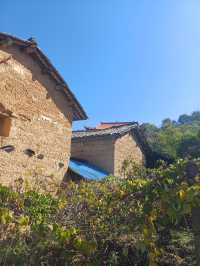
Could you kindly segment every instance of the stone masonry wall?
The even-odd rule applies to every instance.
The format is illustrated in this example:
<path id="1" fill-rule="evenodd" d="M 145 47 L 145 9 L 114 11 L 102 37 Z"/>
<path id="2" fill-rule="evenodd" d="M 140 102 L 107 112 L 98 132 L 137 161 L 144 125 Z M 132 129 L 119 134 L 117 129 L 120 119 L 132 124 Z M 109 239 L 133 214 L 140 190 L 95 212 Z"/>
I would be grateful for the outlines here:
<path id="1" fill-rule="evenodd" d="M 114 171 L 114 140 L 110 138 L 96 138 L 94 139 L 88 139 L 81 140 L 81 139 L 74 141 L 72 139 L 72 143 L 71 156 L 75 158 L 85 160 L 95 165 L 108 172 L 109 173 L 113 173 Z"/>
<path id="2" fill-rule="evenodd" d="M 0 148 L 5 147 L 7 145 L 13 145 L 15 150 L 7 153 L 4 149 L 0 149 L 0 183 L 7 184 L 12 184 L 17 177 L 28 178 L 38 174 L 44 178 L 49 178 L 53 175 L 61 181 L 67 169 L 68 160 L 70 156 L 71 133 L 72 113 L 71 107 L 63 93 L 55 90 L 55 81 L 48 75 L 44 75 L 41 68 L 36 61 L 23 51 L 16 46 L 11 46 L 10 48 L 4 49 L 0 47 L 0 109 L 5 108 L 12 112 L 12 123 L 9 137 L 0 137 Z M 25 149 L 30 149 L 34 151 L 35 155 L 31 157 L 24 153 Z M 2 60 L 12 56 L 8 61 L 1 63 Z"/>
<path id="3" fill-rule="evenodd" d="M 135 162 L 139 164 L 144 164 L 145 160 L 144 155 L 141 149 L 138 145 L 131 133 L 128 133 L 120 138 L 116 139 L 115 145 L 114 160 L 114 175 L 116 176 L 120 176 L 122 167 L 124 160 L 128 159 L 132 159 Z"/>

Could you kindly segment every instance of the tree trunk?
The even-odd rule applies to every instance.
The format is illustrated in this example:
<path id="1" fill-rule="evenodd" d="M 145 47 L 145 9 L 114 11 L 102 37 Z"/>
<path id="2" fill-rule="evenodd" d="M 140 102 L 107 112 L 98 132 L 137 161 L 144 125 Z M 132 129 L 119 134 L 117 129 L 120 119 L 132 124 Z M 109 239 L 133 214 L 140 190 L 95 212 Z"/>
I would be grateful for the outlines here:
<path id="1" fill-rule="evenodd" d="M 193 207 L 192 212 L 192 225 L 194 237 L 195 245 L 195 250 L 197 262 L 197 266 L 200 266 L 200 207 Z"/>

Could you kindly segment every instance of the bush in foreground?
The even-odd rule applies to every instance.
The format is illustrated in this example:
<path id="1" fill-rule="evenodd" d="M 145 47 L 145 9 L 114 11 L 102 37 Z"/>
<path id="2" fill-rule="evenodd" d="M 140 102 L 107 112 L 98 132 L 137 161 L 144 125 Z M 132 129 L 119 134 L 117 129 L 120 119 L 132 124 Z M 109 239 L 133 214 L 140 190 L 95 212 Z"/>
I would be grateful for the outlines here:
<path id="1" fill-rule="evenodd" d="M 110 177 L 100 182 L 92 182 L 68 183 L 65 189 L 60 190 L 56 196 L 30 189 L 25 190 L 21 188 L 16 190 L 0 186 L 0 265 L 8 266 L 13 265 L 19 266 L 46 265 L 52 266 L 65 265 L 124 265 L 151 266 L 158 265 L 162 266 L 183 265 L 197 266 L 194 254 L 194 242 L 191 227 L 192 222 L 191 215 L 194 208 L 200 206 L 199 192 L 200 190 L 199 179 L 200 160 L 181 160 L 167 167 L 163 166 L 153 170 L 141 169 L 134 172 L 135 167 L 131 168 L 135 174 L 131 176 L 130 167 L 128 179 L 118 179 Z"/>

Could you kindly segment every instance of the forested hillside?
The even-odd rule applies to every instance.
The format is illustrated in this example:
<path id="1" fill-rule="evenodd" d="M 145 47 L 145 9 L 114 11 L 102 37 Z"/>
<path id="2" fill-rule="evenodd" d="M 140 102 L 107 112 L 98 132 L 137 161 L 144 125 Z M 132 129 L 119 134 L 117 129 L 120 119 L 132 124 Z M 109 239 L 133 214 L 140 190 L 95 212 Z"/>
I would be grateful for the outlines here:
<path id="1" fill-rule="evenodd" d="M 184 114 L 179 116 L 178 120 L 176 121 L 167 118 L 162 121 L 161 127 L 158 127 L 152 124 L 146 123 L 142 125 L 143 130 L 146 137 L 153 151 L 156 155 L 156 159 L 164 159 L 171 162 L 178 158 L 184 158 L 186 157 L 195 158 L 200 156 L 200 111 L 195 111 L 190 115 Z"/>

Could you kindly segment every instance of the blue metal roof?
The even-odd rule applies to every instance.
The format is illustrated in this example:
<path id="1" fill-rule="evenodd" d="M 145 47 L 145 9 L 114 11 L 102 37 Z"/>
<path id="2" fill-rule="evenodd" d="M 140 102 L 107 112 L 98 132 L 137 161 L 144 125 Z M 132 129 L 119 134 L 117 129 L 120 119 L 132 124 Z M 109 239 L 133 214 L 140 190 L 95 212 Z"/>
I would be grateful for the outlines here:
<path id="1" fill-rule="evenodd" d="M 107 172 L 95 166 L 88 163 L 88 162 L 76 160 L 77 159 L 70 159 L 69 166 L 70 170 L 71 170 L 75 173 L 83 177 L 84 178 L 91 180 L 100 180 L 104 178 L 110 174 Z"/>

